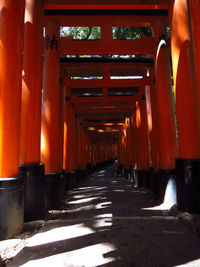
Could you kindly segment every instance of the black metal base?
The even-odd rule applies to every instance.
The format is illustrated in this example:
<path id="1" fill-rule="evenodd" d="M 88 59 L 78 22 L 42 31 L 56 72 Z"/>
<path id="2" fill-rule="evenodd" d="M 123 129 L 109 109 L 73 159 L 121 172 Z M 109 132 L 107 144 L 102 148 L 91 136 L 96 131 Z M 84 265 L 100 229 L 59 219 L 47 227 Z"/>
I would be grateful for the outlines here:
<path id="1" fill-rule="evenodd" d="M 19 171 L 21 176 L 24 178 L 24 221 L 31 221 L 43 218 L 45 215 L 45 211 L 44 190 L 44 174 L 45 170 L 44 168 L 44 164 L 28 164 L 26 165 L 20 165 Z"/>
<path id="2" fill-rule="evenodd" d="M 159 169 L 158 177 L 159 187 L 159 199 L 160 203 L 162 203 L 165 201 L 163 200 L 168 201 L 168 200 L 164 198 L 168 197 L 166 198 L 173 198 L 173 196 L 169 196 L 169 194 L 166 196 L 167 191 L 166 193 L 167 187 L 168 185 L 170 180 L 175 180 L 175 169 Z M 170 191 L 171 194 L 176 194 L 176 192 L 172 192 L 172 189 L 170 189 L 171 193 Z"/>
<path id="3" fill-rule="evenodd" d="M 66 189 L 67 177 L 66 179 L 67 173 L 66 174 L 65 170 L 63 170 L 58 179 L 59 179 L 58 184 L 59 182 L 59 197 L 58 195 L 59 203 L 62 204 L 63 204 L 65 200 L 65 195 Z"/>
<path id="4" fill-rule="evenodd" d="M 58 209 L 60 206 L 60 173 L 49 173 L 45 175 L 45 210 Z"/>
<path id="5" fill-rule="evenodd" d="M 124 177 L 127 181 L 129 179 L 130 173 L 130 169 L 128 169 L 124 168 Z"/>
<path id="6" fill-rule="evenodd" d="M 177 195 L 177 203 L 180 210 L 189 212 L 194 213 L 200 213 L 200 159 L 185 159 L 177 158 L 175 161 L 176 173 Z"/>
<path id="7" fill-rule="evenodd" d="M 154 195 L 157 197 L 159 196 L 159 177 L 157 172 L 155 172 L 153 166 L 150 170 L 150 187 L 151 191 L 153 194 Z"/>
<path id="8" fill-rule="evenodd" d="M 12 237 L 18 234 L 22 231 L 24 222 L 24 206 L 23 179 L 18 177 L 16 178 L 0 178 L 0 240 L 7 239 Z"/>
<path id="9" fill-rule="evenodd" d="M 150 188 L 150 170 L 137 170 L 138 186 L 139 187 L 146 188 Z"/>

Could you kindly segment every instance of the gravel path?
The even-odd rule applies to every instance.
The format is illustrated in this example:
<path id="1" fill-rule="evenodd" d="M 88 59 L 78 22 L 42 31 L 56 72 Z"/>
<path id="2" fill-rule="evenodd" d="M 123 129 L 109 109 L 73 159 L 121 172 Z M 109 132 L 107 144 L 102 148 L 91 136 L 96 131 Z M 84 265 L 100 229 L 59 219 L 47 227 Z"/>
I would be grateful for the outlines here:
<path id="1" fill-rule="evenodd" d="M 62 211 L 54 211 L 51 216 L 55 219 L 41 223 L 40 229 L 32 233 L 31 237 L 23 239 L 23 247 L 19 253 L 14 257 L 7 260 L 7 267 L 19 266 L 40 267 L 57 267 L 64 266 L 68 267 L 111 266 L 115 267 L 119 266 L 138 267 L 193 266 L 200 266 L 200 238 L 197 233 L 193 233 L 190 228 L 179 221 L 175 217 L 166 215 L 163 211 L 150 209 L 156 204 L 147 191 L 136 189 L 128 182 L 116 175 L 115 164 L 104 170 L 95 173 L 66 196 L 66 203 Z"/>

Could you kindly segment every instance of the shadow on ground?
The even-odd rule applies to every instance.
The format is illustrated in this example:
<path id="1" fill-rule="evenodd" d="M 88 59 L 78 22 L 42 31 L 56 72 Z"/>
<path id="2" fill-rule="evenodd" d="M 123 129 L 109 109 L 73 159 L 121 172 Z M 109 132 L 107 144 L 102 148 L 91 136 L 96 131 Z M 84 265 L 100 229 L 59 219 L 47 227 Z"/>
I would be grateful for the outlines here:
<path id="1" fill-rule="evenodd" d="M 64 208 L 65 214 L 56 215 L 57 219 L 48 221 L 40 230 L 37 234 L 27 240 L 26 245 L 17 256 L 9 260 L 6 266 L 68 266 L 78 266 L 82 267 L 95 266 L 161 266 L 200 266 L 200 238 L 189 230 L 186 226 L 177 221 L 175 217 L 165 215 L 159 210 L 145 209 L 156 205 L 155 201 L 150 198 L 150 194 L 146 191 L 136 189 L 129 183 L 116 175 L 115 164 L 106 169 L 93 174 L 87 181 L 82 182 L 79 187 L 66 195 L 66 204 Z"/>

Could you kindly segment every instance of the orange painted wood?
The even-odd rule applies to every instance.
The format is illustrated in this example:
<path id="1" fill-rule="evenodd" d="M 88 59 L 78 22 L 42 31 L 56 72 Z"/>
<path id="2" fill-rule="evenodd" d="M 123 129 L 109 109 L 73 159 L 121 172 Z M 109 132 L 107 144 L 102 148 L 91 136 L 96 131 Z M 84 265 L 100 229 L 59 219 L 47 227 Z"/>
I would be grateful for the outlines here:
<path id="1" fill-rule="evenodd" d="M 106 88 L 113 87 L 138 87 L 148 85 L 150 85 L 152 81 L 151 80 L 150 78 L 146 77 L 145 77 L 141 79 L 99 79 L 90 80 L 76 79 L 68 81 L 67 81 L 65 85 L 71 88 L 83 88 L 83 90 L 86 88 L 99 88 L 108 87 Z"/>
<path id="2" fill-rule="evenodd" d="M 145 170 L 143 169 L 149 169 L 150 165 L 150 155 L 149 144 L 148 127 L 147 116 L 146 99 L 144 89 L 142 94 L 136 106 L 136 126 L 138 129 L 138 133 L 136 141 L 140 142 L 139 143 L 139 149 L 138 154 L 139 152 L 139 169 Z"/>
<path id="3" fill-rule="evenodd" d="M 60 94 L 59 92 L 60 88 L 59 79 L 60 75 L 59 66 L 59 47 L 56 51 L 56 44 L 51 48 L 45 49 L 44 58 L 44 67 L 43 90 L 43 103 L 42 126 L 42 149 L 41 154 L 42 160 L 45 164 L 45 169 L 46 173 L 50 173 L 61 172 L 62 168 L 60 151 L 59 147 L 60 133 L 59 105 L 60 103 L 59 98 Z M 59 28 L 58 24 L 54 21 L 49 21 L 46 26 L 46 37 L 48 36 L 52 41 L 54 38 L 59 41 Z"/>
<path id="4" fill-rule="evenodd" d="M 90 41 L 86 40 L 81 40 L 81 41 L 70 39 L 66 37 L 61 39 L 61 52 L 60 50 L 61 55 L 92 55 L 119 54 L 125 55 L 136 54 L 150 54 L 154 53 L 155 43 L 155 38 L 151 37 L 142 36 L 140 40 L 105 40 L 100 40 L 96 41 L 94 40 Z"/>
<path id="5" fill-rule="evenodd" d="M 171 76 L 169 52 L 167 46 L 162 39 L 158 45 L 156 57 L 155 77 L 156 83 L 155 90 L 156 88 L 157 109 L 158 113 L 157 114 L 158 118 L 159 132 L 159 167 L 162 169 L 175 169 L 175 159 L 178 155 L 177 143 L 176 136 L 175 117 L 173 104 L 172 93 L 172 89 Z"/>
<path id="6" fill-rule="evenodd" d="M 192 24 L 192 29 L 194 44 L 194 48 L 195 58 L 197 77 L 198 86 L 199 98 L 199 103 L 200 101 L 200 44 L 199 40 L 200 32 L 200 25 L 199 20 L 200 22 L 200 2 L 197 0 L 191 0 L 189 1 L 190 5 L 190 9 Z"/>
<path id="7" fill-rule="evenodd" d="M 184 0 L 176 0 L 174 3 L 172 16 L 171 29 L 171 37 L 172 57 L 174 81 L 176 96 L 177 126 L 178 124 L 179 156 L 182 158 L 200 158 L 200 117 L 199 100 L 196 75 L 193 42 L 190 29 L 191 29 L 191 23 L 189 13 L 188 1 Z"/>
<path id="8" fill-rule="evenodd" d="M 62 170 L 63 168 L 63 162 L 64 144 L 64 115 L 65 99 L 64 97 L 65 93 L 65 89 L 63 81 L 63 73 L 61 72 L 59 92 L 58 101 L 59 99 L 58 113 L 59 111 L 59 126 L 58 124 L 59 130 L 58 142 L 59 156 L 60 164 L 58 165 L 62 166 Z"/>
<path id="9" fill-rule="evenodd" d="M 168 0 L 146 0 L 144 4 L 139 0 L 134 1 L 134 2 L 130 0 L 126 0 L 122 4 L 120 0 L 110 1 L 109 2 L 104 0 L 104 1 L 97 0 L 95 1 L 90 0 L 84 1 L 84 3 L 80 0 L 73 1 L 73 0 L 69 1 L 66 5 L 66 1 L 62 0 L 57 1 L 53 0 L 45 0 L 44 10 L 45 9 L 67 9 L 65 10 L 72 9 L 102 9 L 120 9 L 118 10 L 127 9 L 166 9 L 169 7 L 170 1 Z"/>
<path id="10" fill-rule="evenodd" d="M 10 0 L 3 1 L 0 1 L 0 94 L 1 92 L 0 101 L 0 178 L 9 177 L 13 177 L 18 175 L 20 142 L 20 127 L 21 105 L 21 89 L 22 59 L 24 25 L 24 16 L 25 0 L 14 1 Z"/>
<path id="11" fill-rule="evenodd" d="M 150 124 L 148 124 L 148 128 L 150 139 L 150 148 L 152 164 L 155 170 L 155 172 L 158 172 L 159 168 L 159 132 L 158 115 L 157 102 L 155 85 L 152 84 L 152 85 L 150 89 L 151 110 L 152 116 L 152 120 Z M 151 71 L 152 75 L 153 75 L 154 70 Z"/>
<path id="12" fill-rule="evenodd" d="M 25 16 L 24 35 L 24 50 L 23 61 L 22 84 L 22 96 L 21 119 L 21 126 L 20 149 L 20 164 L 31 164 L 40 162 L 40 146 L 41 124 L 41 106 L 42 84 L 42 10 L 43 6 L 40 0 L 26 0 Z"/>
<path id="13" fill-rule="evenodd" d="M 125 16 L 123 15 L 117 16 L 113 14 L 112 16 L 104 15 L 102 21 L 102 16 L 100 15 L 95 15 L 69 16 L 71 15 L 64 16 L 58 15 L 60 16 L 46 16 L 44 17 L 44 21 L 49 20 L 49 17 L 58 21 L 61 26 L 69 26 L 67 27 L 74 26 L 80 26 L 84 27 L 101 26 L 105 25 L 112 24 L 112 26 L 119 26 L 123 27 L 128 26 L 143 27 L 141 26 L 147 27 L 151 26 L 157 21 L 163 21 L 168 22 L 168 17 L 166 16 L 149 16 L 151 15 L 143 16 L 137 15 L 131 16 L 127 15 Z"/>

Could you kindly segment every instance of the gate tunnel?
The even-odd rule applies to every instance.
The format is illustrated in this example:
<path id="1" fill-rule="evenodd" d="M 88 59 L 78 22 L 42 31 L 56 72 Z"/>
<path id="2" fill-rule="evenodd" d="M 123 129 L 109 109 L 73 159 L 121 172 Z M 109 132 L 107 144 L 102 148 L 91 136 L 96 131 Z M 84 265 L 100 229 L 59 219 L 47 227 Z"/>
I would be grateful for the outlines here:
<path id="1" fill-rule="evenodd" d="M 159 1 L 152 0 L 140 1 L 104 1 L 22 0 L 16 1 L 6 0 L 0 2 L 0 165 L 0 239 L 11 238 L 22 231 L 24 222 L 43 218 L 49 209 L 58 208 L 64 197 L 65 191 L 73 188 L 78 181 L 109 163 L 117 160 L 117 173 L 133 182 L 135 186 L 149 188 L 161 203 L 167 199 L 166 192 L 170 187 L 174 193 L 171 204 L 177 204 L 180 210 L 195 213 L 200 213 L 200 125 L 199 92 L 200 85 L 199 72 L 199 16 L 200 4 L 196 1 L 175 0 Z M 62 30 L 82 27 L 100 29 L 100 37 L 81 39 L 71 34 L 61 35 Z M 116 28 L 126 32 L 135 27 L 143 29 L 143 33 L 136 37 L 117 38 L 114 34 Z"/>

